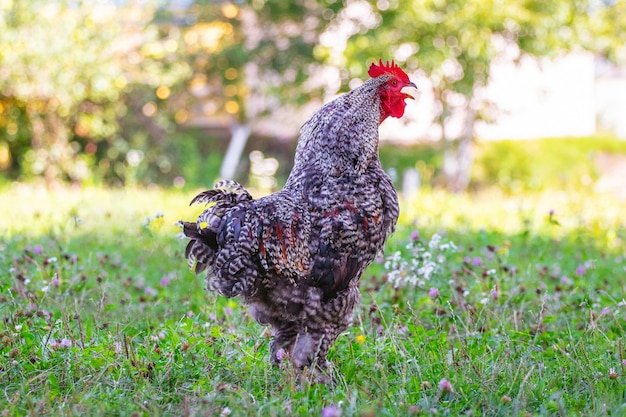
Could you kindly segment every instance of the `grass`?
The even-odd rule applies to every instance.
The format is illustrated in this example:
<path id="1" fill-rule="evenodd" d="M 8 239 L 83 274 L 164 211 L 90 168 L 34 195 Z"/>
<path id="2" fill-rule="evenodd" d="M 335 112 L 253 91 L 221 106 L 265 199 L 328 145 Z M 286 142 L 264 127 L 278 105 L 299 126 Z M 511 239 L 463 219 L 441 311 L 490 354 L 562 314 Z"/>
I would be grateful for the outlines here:
<path id="1" fill-rule="evenodd" d="M 363 305 L 355 313 L 354 325 L 340 338 L 329 354 L 340 375 L 338 385 L 300 384 L 289 367 L 273 368 L 268 364 L 269 332 L 249 319 L 244 305 L 203 291 L 204 280 L 188 271 L 183 258 L 184 241 L 179 240 L 174 224 L 180 217 L 190 218 L 198 212 L 185 206 L 193 192 L 135 190 L 63 189 L 52 193 L 18 184 L 1 192 L 0 232 L 0 415 L 193 415 L 276 416 L 341 415 L 345 416 L 468 415 L 626 415 L 626 369 L 624 339 L 626 311 L 626 226 L 623 219 L 626 205 L 605 195 L 548 193 L 505 196 L 495 191 L 455 196 L 430 191 L 403 205 L 401 224 L 385 251 L 388 257 L 373 265 L 362 278 Z M 430 259 L 433 265 L 428 277 L 415 272 Z M 445 249 L 446 242 L 454 242 L 457 250 Z"/>

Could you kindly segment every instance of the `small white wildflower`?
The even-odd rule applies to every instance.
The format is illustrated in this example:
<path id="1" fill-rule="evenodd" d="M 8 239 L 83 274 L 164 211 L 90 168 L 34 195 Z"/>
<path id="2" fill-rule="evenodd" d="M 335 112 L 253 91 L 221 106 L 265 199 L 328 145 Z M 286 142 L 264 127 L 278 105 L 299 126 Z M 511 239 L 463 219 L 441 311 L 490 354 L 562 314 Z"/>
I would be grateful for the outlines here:
<path id="1" fill-rule="evenodd" d="M 439 247 L 439 250 L 442 251 L 447 251 L 449 250 L 456 251 L 456 248 L 457 249 L 455 245 L 452 241 L 442 243 Z"/>
<path id="2" fill-rule="evenodd" d="M 424 277 L 425 280 L 430 280 L 430 279 L 433 274 L 437 269 L 438 265 L 433 262 L 425 262 L 423 266 L 422 267 L 418 269 L 418 274 L 419 274 Z"/>
<path id="3" fill-rule="evenodd" d="M 405 246 L 410 252 L 403 257 L 401 252 L 397 251 L 385 258 L 384 266 L 388 274 L 388 280 L 396 288 L 409 285 L 413 287 L 425 287 L 428 281 L 445 270 L 446 257 L 444 252 L 456 250 L 456 246 L 453 243 L 442 240 L 442 236 L 438 234 L 434 234 L 426 248 L 420 241 L 414 239 Z"/>
<path id="4" fill-rule="evenodd" d="M 398 288 L 401 284 L 401 277 L 400 272 L 396 270 L 393 270 L 388 273 L 388 281 L 393 284 L 394 288 Z"/>
<path id="5" fill-rule="evenodd" d="M 57 257 L 51 257 L 47 259 L 47 262 L 50 263 L 56 263 L 57 261 Z"/>
<path id="6" fill-rule="evenodd" d="M 420 282 L 419 278 L 415 275 L 413 274 L 409 274 L 408 276 L 407 274 L 405 281 L 410 284 L 414 287 Z"/>
<path id="7" fill-rule="evenodd" d="M 496 274 L 496 270 L 494 269 L 490 269 L 486 271 L 487 276 L 488 275 L 492 275 Z"/>
<path id="8" fill-rule="evenodd" d="M 228 407 L 224 407 L 221 412 L 220 415 L 221 417 L 225 417 L 231 415 L 232 410 Z"/>
<path id="9" fill-rule="evenodd" d="M 429 247 L 430 249 L 434 249 L 440 246 L 439 244 L 441 240 L 441 236 L 439 234 L 435 233 L 436 234 L 433 234 L 429 243 Z"/>

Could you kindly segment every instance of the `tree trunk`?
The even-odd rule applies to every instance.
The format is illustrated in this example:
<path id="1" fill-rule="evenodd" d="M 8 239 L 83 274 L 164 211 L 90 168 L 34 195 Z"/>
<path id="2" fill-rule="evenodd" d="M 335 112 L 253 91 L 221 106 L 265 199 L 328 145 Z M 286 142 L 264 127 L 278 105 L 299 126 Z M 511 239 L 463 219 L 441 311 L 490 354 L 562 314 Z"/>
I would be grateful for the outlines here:
<path id="1" fill-rule="evenodd" d="M 475 116 L 475 112 L 471 104 L 471 100 L 469 100 L 466 109 L 465 121 L 462 134 L 457 140 L 446 142 L 447 144 L 444 155 L 443 169 L 448 190 L 458 193 L 466 190 L 470 182 L 470 177 L 473 160 L 473 151 L 472 153 Z M 444 135 L 443 141 L 448 141 Z"/>
<path id="2" fill-rule="evenodd" d="M 231 128 L 231 139 L 220 169 L 220 177 L 223 179 L 233 179 L 242 154 L 251 132 L 250 125 L 246 124 L 235 123 Z"/>

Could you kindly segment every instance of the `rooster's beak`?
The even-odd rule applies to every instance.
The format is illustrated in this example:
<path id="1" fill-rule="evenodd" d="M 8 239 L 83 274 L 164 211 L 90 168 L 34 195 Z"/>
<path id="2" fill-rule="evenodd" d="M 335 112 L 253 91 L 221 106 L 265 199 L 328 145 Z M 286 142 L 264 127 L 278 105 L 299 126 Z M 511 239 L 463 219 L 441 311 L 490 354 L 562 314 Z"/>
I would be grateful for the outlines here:
<path id="1" fill-rule="evenodd" d="M 417 89 L 417 86 L 412 82 L 411 82 L 405 87 L 412 87 L 416 89 Z M 406 93 L 402 93 L 406 96 L 404 97 L 407 98 L 416 99 L 411 95 Z"/>

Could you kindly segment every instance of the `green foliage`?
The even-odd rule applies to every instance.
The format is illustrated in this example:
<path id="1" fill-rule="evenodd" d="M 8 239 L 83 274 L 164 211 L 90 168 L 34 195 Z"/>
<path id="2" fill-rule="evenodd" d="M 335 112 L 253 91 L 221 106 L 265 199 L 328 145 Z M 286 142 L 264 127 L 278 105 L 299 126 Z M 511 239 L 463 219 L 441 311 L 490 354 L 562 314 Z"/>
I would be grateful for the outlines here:
<path id="1" fill-rule="evenodd" d="M 437 144 L 422 144 L 411 146 L 382 143 L 379 149 L 379 154 L 382 166 L 387 170 L 394 170 L 396 174 L 393 179 L 397 187 L 400 186 L 403 173 L 408 169 L 417 169 L 420 174 L 422 185 L 427 187 L 432 186 L 436 183 L 442 163 L 442 148 Z"/>
<path id="2" fill-rule="evenodd" d="M 137 190 L 59 190 L 56 194 L 21 186 L 2 192 L 13 204 L 0 207 L 0 333 L 0 380 L 5 394 L 0 400 L 0 412 L 10 415 L 228 415 L 318 416 L 324 407 L 335 405 L 344 416 L 432 414 L 457 415 L 601 415 L 606 410 L 619 410 L 624 401 L 623 284 L 619 277 L 624 266 L 626 230 L 617 214 L 626 208 L 622 202 L 583 193 L 569 195 L 567 202 L 552 193 L 520 195 L 513 199 L 500 195 L 467 196 L 425 192 L 414 201 L 402 203 L 403 221 L 385 253 L 403 252 L 402 259 L 411 262 L 406 243 L 414 240 L 430 254 L 433 231 L 438 229 L 444 243 L 452 239 L 458 249 L 446 255 L 442 272 L 434 275 L 422 285 L 393 287 L 386 278 L 393 270 L 378 262 L 362 277 L 363 305 L 357 310 L 354 323 L 329 353 L 340 375 L 334 388 L 296 379 L 290 366 L 272 367 L 268 364 L 269 333 L 250 319 L 243 304 L 205 292 L 203 279 L 188 271 L 183 258 L 184 242 L 176 238 L 175 220 L 195 215 L 185 204 L 191 194 Z M 551 204 L 555 210 L 552 221 L 546 215 Z"/>
<path id="3" fill-rule="evenodd" d="M 0 72 L 0 131 L 4 135 L 1 143 L 8 144 L 14 171 L 28 176 L 43 175 L 49 183 L 61 179 L 76 181 L 90 180 L 90 170 L 97 159 L 108 163 L 103 172 L 111 168 L 121 178 L 125 168 L 115 164 L 125 164 L 126 151 L 132 149 L 134 137 L 138 135 L 151 135 L 167 130 L 168 116 L 159 116 L 155 93 L 160 88 L 170 90 L 187 72 L 187 64 L 176 57 L 177 41 L 150 23 L 154 13 L 150 7 L 129 6 L 121 7 L 93 2 L 82 2 L 76 7 L 60 2 L 52 3 L 38 0 L 4 1 L 0 25 L 0 66 L 5 69 Z M 128 129 L 121 132 L 141 111 L 151 117 L 162 119 L 141 126 L 142 133 Z M 112 147 L 116 156 L 109 158 L 97 155 L 101 141 L 107 153 Z M 116 146 L 121 140 L 126 150 Z"/>
<path id="4" fill-rule="evenodd" d="M 507 192 L 535 191 L 554 189 L 576 189 L 588 187 L 599 179 L 598 167 L 601 162 L 598 157 L 602 155 L 626 155 L 626 142 L 609 136 L 594 136 L 581 138 L 555 138 L 526 140 L 481 141 L 476 144 L 472 172 L 472 190 L 483 190 L 495 186 Z M 443 150 L 440 144 L 401 146 L 381 143 L 380 154 L 382 165 L 387 169 L 392 168 L 400 175 L 408 168 L 417 168 L 421 175 L 424 186 L 437 186 L 443 182 L 441 176 Z M 395 185 L 400 186 L 400 176 Z"/>
<path id="5" fill-rule="evenodd" d="M 589 137 L 587 138 L 572 138 L 514 141 L 516 140 L 486 142 L 480 143 L 476 151 L 476 158 L 473 174 L 474 185 L 478 187 L 496 185 L 506 190 L 530 190 L 578 188 L 590 185 L 598 179 L 598 161 L 596 157 L 601 154 L 626 155 L 626 142 L 609 137 Z"/>
<path id="6" fill-rule="evenodd" d="M 207 98 L 212 104 L 207 114 L 230 117 L 230 123 L 252 123 L 284 106 L 301 105 L 321 95 L 320 88 L 311 83 L 307 87 L 307 80 L 312 77 L 319 66 L 314 54 L 314 49 L 322 32 L 326 29 L 332 15 L 344 6 L 340 2 L 243 1 L 234 3 L 226 2 L 195 2 L 188 10 L 175 13 L 175 17 L 193 23 L 183 26 L 186 54 L 186 59 L 190 64 L 194 73 L 192 86 L 197 91 L 205 90 L 198 96 Z"/>
<path id="7" fill-rule="evenodd" d="M 210 188 L 218 178 L 223 153 L 220 148 L 224 145 L 218 138 L 205 136 L 203 140 L 199 140 L 197 132 L 196 134 L 190 133 L 178 138 L 178 143 L 176 147 L 173 147 L 172 159 L 176 161 L 183 161 L 181 175 L 188 183 L 188 185 Z"/>

